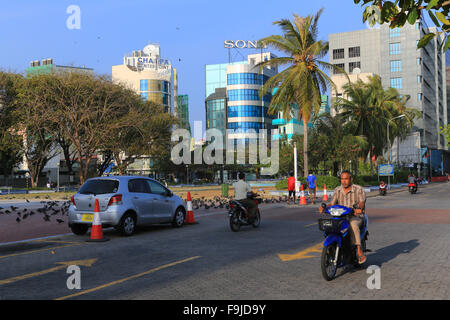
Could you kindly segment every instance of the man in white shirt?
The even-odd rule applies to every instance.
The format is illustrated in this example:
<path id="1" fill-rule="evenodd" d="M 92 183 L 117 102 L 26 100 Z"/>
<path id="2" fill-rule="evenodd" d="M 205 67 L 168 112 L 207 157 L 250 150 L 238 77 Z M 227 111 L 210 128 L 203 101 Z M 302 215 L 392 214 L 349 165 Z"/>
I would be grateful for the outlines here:
<path id="1" fill-rule="evenodd" d="M 249 220 L 252 221 L 256 215 L 256 211 L 257 207 L 254 200 L 248 199 L 247 198 L 247 192 L 252 192 L 250 185 L 246 182 L 245 181 L 245 174 L 243 173 L 239 173 L 239 181 L 233 183 L 234 191 L 235 189 L 235 199 L 245 206 L 247 209 L 248 207 L 248 212 Z"/>

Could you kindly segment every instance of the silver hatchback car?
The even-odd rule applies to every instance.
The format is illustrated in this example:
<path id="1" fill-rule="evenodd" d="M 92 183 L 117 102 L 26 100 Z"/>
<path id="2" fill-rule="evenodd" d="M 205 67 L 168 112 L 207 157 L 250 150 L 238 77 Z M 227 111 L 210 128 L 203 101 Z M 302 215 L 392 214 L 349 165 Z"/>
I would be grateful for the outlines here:
<path id="1" fill-rule="evenodd" d="M 109 177 L 101 177 L 88 179 L 76 194 L 72 197 L 68 215 L 69 226 L 75 235 L 84 235 L 92 224 L 96 199 L 99 199 L 100 216 L 103 227 L 113 227 L 124 235 L 129 236 L 135 232 L 136 226 L 152 224 L 171 223 L 175 227 L 182 227 L 185 219 L 186 209 L 183 200 L 178 196 L 158 182 L 150 178 L 135 176 L 113 176 Z"/>

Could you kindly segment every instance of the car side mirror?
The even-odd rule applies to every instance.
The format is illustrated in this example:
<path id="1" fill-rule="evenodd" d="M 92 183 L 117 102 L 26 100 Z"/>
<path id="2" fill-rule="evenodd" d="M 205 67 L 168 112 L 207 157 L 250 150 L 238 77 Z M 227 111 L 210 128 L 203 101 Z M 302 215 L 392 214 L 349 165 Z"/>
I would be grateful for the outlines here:
<path id="1" fill-rule="evenodd" d="M 167 190 L 166 195 L 166 196 L 171 197 L 173 196 L 173 192 L 169 190 Z"/>
<path id="2" fill-rule="evenodd" d="M 321 206 L 323 209 L 326 209 L 327 206 L 326 203 L 322 203 Z"/>

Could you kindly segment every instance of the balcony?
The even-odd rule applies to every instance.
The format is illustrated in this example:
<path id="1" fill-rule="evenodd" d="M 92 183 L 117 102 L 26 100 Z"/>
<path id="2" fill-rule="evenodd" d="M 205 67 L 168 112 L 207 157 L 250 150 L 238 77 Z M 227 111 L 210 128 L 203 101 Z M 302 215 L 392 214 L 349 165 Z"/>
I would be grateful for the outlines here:
<path id="1" fill-rule="evenodd" d="M 272 125 L 284 125 L 286 124 L 286 120 L 284 119 L 276 118 L 278 119 L 273 119 L 272 121 Z"/>

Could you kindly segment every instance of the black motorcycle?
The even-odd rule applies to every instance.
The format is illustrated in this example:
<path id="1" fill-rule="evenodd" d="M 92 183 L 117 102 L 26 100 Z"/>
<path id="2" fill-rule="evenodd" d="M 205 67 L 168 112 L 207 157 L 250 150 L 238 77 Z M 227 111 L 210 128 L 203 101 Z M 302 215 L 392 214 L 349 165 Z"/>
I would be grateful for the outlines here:
<path id="1" fill-rule="evenodd" d="M 242 225 L 246 226 L 251 225 L 256 229 L 260 224 L 261 220 L 259 208 L 257 208 L 255 218 L 252 220 L 249 219 L 248 214 L 248 208 L 238 201 L 236 200 L 231 200 L 229 204 L 229 211 L 228 213 L 230 221 L 230 226 L 232 231 L 235 232 L 239 231 Z M 255 194 L 251 192 L 247 192 L 247 199 L 254 200 L 256 205 L 260 204 L 263 200 L 261 198 L 257 198 L 258 194 Z"/>

